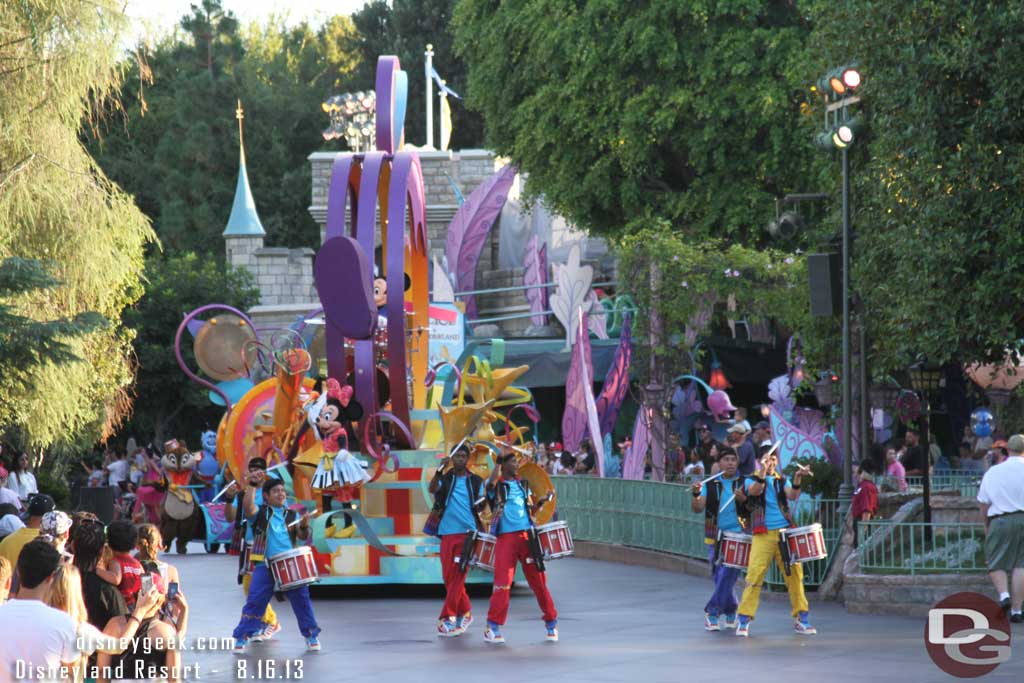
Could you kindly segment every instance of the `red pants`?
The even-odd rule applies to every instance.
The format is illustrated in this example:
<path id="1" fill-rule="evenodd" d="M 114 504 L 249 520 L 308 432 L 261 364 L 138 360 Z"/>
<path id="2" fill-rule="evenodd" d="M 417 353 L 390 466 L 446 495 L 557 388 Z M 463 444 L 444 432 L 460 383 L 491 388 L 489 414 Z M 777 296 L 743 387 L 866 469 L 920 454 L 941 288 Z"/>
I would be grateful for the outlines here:
<path id="1" fill-rule="evenodd" d="M 545 574 L 539 571 L 533 561 L 527 562 L 530 557 L 528 537 L 526 530 L 498 535 L 495 553 L 494 583 L 487 620 L 502 626 L 506 622 L 512 585 L 517 561 L 522 565 L 527 581 L 536 598 L 546 622 L 557 619 L 557 612 L 547 587 Z"/>
<path id="2" fill-rule="evenodd" d="M 467 534 L 449 534 L 441 537 L 440 557 L 442 566 L 442 574 L 446 589 L 446 599 L 439 618 L 443 620 L 449 618 L 463 616 L 471 611 L 471 603 L 465 588 L 466 574 L 462 573 L 459 568 L 461 554 Z"/>

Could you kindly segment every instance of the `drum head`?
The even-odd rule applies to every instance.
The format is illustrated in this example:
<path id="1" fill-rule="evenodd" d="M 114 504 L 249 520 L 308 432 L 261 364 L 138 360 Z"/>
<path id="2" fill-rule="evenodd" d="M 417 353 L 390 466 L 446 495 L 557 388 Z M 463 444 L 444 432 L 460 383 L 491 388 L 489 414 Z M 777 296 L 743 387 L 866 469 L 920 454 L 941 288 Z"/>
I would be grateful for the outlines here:
<path id="1" fill-rule="evenodd" d="M 257 352 L 254 344 L 246 343 L 256 341 L 256 334 L 247 322 L 236 315 L 228 313 L 210 319 L 199 329 L 194 342 L 194 351 L 197 363 L 207 375 L 219 381 L 228 381 L 248 376 L 250 368 L 255 365 Z"/>

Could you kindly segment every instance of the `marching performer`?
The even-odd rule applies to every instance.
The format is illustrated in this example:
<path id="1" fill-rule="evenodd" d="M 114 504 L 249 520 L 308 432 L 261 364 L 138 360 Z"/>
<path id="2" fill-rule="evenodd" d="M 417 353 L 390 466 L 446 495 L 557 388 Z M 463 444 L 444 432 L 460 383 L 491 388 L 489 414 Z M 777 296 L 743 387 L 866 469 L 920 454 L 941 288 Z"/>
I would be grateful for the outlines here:
<path id="1" fill-rule="evenodd" d="M 248 484 L 243 500 L 243 509 L 253 529 L 253 552 L 268 557 L 291 550 L 297 540 L 306 540 L 310 537 L 309 516 L 306 512 L 299 517 L 297 512 L 286 508 L 286 490 L 283 482 L 275 478 L 269 478 L 265 472 L 258 471 L 248 475 Z M 264 625 L 262 620 L 275 588 L 275 583 L 265 560 L 254 565 L 248 596 L 240 620 L 233 633 L 235 640 L 233 653 L 243 654 L 251 637 L 261 631 Z M 283 591 L 290 603 L 309 651 L 319 651 L 321 647 L 318 637 L 321 631 L 316 621 L 307 585 Z M 256 491 L 262 489 L 264 505 L 256 506 Z"/>
<path id="2" fill-rule="evenodd" d="M 509 454 L 500 458 L 489 478 L 486 487 L 487 496 L 494 518 L 492 532 L 497 536 L 494 565 L 494 582 L 484 639 L 488 643 L 505 643 L 500 627 L 506 622 L 512 585 L 517 561 L 521 564 L 528 583 L 536 598 L 545 622 L 547 642 L 558 642 L 557 611 L 547 587 L 545 574 L 537 568 L 535 551 L 531 546 L 529 533 L 533 527 L 532 513 L 552 498 L 551 492 L 534 504 L 528 483 L 519 478 L 515 454 Z"/>
<path id="3" fill-rule="evenodd" d="M 225 493 L 229 500 L 233 500 L 234 504 L 228 504 L 225 508 L 226 521 L 235 522 L 237 526 L 244 527 L 243 547 L 240 549 L 238 579 L 243 588 L 244 594 L 248 597 L 251 581 L 253 564 L 263 562 L 264 556 L 252 554 L 253 538 L 252 524 L 246 523 L 243 504 L 245 492 L 241 491 L 238 482 L 234 481 L 230 484 Z M 268 603 L 262 619 L 263 624 L 261 630 L 249 638 L 254 642 L 260 642 L 271 639 L 281 628 L 273 607 Z M 249 459 L 248 468 L 250 475 L 259 472 L 266 475 L 267 462 L 264 458 L 256 456 Z M 257 507 L 264 505 L 262 489 L 256 489 L 254 501 Z"/>
<path id="4" fill-rule="evenodd" d="M 784 577 L 791 604 L 795 631 L 804 636 L 818 633 L 808 620 L 808 604 L 804 592 L 802 566 L 798 563 L 788 565 L 788 553 L 781 531 L 793 525 L 788 502 L 799 499 L 802 476 L 808 472 L 808 468 L 801 468 L 794 474 L 792 483 L 783 475 L 776 472 L 778 460 L 773 449 L 761 457 L 752 476 L 746 479 L 744 489 L 747 496 L 747 507 L 750 513 L 753 536 L 745 587 L 738 610 L 739 620 L 736 636 L 749 637 L 749 625 L 756 615 L 762 586 L 770 562 L 774 559 Z"/>
<path id="5" fill-rule="evenodd" d="M 440 520 L 436 533 L 441 539 L 440 557 L 446 590 L 446 598 L 439 619 L 437 630 L 439 637 L 459 636 L 467 630 L 472 621 L 470 600 L 465 588 L 464 556 L 472 551 L 473 531 L 483 529 L 477 510 L 482 503 L 483 478 L 467 470 L 470 453 L 468 446 L 460 445 L 452 452 L 451 456 L 441 461 L 429 486 L 429 491 L 434 497 L 434 504 L 431 516 Z"/>
<path id="6" fill-rule="evenodd" d="M 705 630 L 718 632 L 721 628 L 734 629 L 738 626 L 736 614 L 738 603 L 734 590 L 735 584 L 740 574 L 740 569 L 723 565 L 719 557 L 720 531 L 742 532 L 743 515 L 739 511 L 747 499 L 743 491 L 743 478 L 737 475 L 739 459 L 734 449 L 725 446 L 719 459 L 722 475 L 715 480 L 695 483 L 692 489 L 693 499 L 691 505 L 693 512 L 705 512 L 705 542 L 708 546 L 709 562 L 713 572 L 714 590 L 705 608 Z M 719 616 L 724 616 L 724 623 L 719 623 Z"/>

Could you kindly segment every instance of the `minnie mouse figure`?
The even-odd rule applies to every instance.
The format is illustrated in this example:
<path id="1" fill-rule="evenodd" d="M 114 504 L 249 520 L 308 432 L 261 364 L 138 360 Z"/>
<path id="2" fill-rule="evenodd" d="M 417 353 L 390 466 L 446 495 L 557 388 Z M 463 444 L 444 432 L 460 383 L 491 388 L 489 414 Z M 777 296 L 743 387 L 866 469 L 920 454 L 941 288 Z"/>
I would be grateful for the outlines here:
<path id="1" fill-rule="evenodd" d="M 344 503 L 351 501 L 357 488 L 371 479 L 366 470 L 366 464 L 356 458 L 348 451 L 350 422 L 359 420 L 363 414 L 362 406 L 352 399 L 353 389 L 349 386 L 342 387 L 335 378 L 327 378 L 325 390 L 307 410 L 307 420 L 317 438 L 322 442 L 323 454 L 311 482 L 312 489 L 329 493 Z"/>

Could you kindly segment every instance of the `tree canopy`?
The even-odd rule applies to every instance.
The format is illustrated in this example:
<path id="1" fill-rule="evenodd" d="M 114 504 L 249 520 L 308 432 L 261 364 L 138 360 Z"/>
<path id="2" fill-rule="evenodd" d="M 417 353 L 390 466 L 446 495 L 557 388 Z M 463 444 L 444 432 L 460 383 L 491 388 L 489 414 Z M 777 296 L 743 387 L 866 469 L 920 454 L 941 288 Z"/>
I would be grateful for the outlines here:
<path id="1" fill-rule="evenodd" d="M 95 107 L 116 95 L 119 86 L 118 45 L 125 22 L 122 3 L 108 0 L 80 4 L 45 0 L 0 4 L 0 64 L 0 122 L 0 259 L 18 258 L 43 261 L 52 279 L 40 279 L 22 268 L 13 291 L 21 292 L 5 301 L 8 314 L 33 320 L 24 329 L 45 330 L 48 321 L 87 321 L 81 316 L 89 311 L 109 323 L 90 332 L 63 328 L 67 354 L 43 354 L 41 363 L 31 363 L 9 349 L 0 350 L 0 359 L 16 363 L 17 367 L 0 366 L 0 378 L 19 377 L 22 389 L 8 393 L 5 380 L 0 395 L 4 416 L 0 428 L 17 436 L 21 446 L 88 444 L 117 427 L 128 409 L 126 390 L 132 379 L 131 334 L 121 324 L 122 311 L 139 297 L 144 245 L 154 238 L 147 219 L 128 196 L 113 184 L 78 141 Z M 4 345 L 26 341 L 17 334 L 5 329 Z"/>
<path id="2" fill-rule="evenodd" d="M 335 148 L 337 143 L 325 143 L 320 133 L 330 123 L 319 105 L 346 85 L 355 67 L 352 22 L 346 17 L 333 17 L 316 31 L 304 22 L 290 29 L 275 19 L 264 25 L 240 26 L 232 13 L 223 10 L 218 0 L 205 0 L 180 21 L 180 30 L 161 39 L 155 47 L 140 46 L 136 57 L 126 64 L 128 74 L 120 107 L 107 109 L 103 127 L 86 142 L 108 174 L 134 196 L 140 208 L 149 216 L 166 250 L 222 252 L 222 233 L 229 214 L 238 173 L 238 135 L 235 114 L 238 100 L 242 101 L 249 180 L 269 245 L 317 246 L 320 234 L 308 211 L 311 183 L 308 155 L 317 150 Z"/>
<path id="3" fill-rule="evenodd" d="M 456 45 L 469 67 L 469 103 L 484 113 L 489 144 L 529 173 L 529 189 L 586 229 L 618 239 L 659 225 L 697 248 L 736 243 L 758 250 L 769 243 L 763 227 L 774 215 L 774 200 L 789 192 L 828 192 L 834 198 L 815 214 L 807 232 L 782 245 L 799 260 L 801 251 L 833 248 L 839 228 L 839 166 L 837 157 L 813 148 L 812 138 L 821 128 L 823 105 L 810 85 L 829 68 L 858 60 L 864 73 L 862 110 L 868 131 L 851 150 L 855 243 L 852 288 L 865 305 L 872 371 L 899 369 L 921 354 L 936 362 L 996 357 L 1024 336 L 1024 317 L 1015 295 L 1024 286 L 1021 188 L 1024 94 L 1007 75 L 1024 56 L 1021 7 L 982 1 L 928 0 L 912 3 L 786 1 L 620 3 L 604 0 L 581 3 L 460 0 L 455 11 Z M 822 341 L 810 352 L 821 363 L 836 361 L 839 346 Z M 838 336 L 838 321 L 807 321 L 809 327 Z"/>

